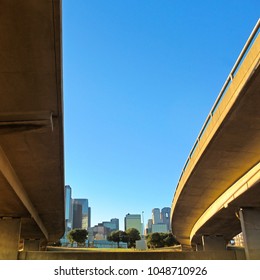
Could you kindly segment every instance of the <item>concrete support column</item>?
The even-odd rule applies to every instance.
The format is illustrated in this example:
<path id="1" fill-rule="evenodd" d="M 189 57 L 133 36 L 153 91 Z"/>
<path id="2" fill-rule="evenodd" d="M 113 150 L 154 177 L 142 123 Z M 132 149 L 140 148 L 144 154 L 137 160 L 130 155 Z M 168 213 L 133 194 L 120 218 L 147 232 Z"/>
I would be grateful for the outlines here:
<path id="1" fill-rule="evenodd" d="M 19 218 L 3 218 L 1 219 L 0 220 L 0 259 L 5 260 L 16 260 L 18 256 L 18 249 L 20 237 L 21 225 L 21 219 Z"/>
<path id="2" fill-rule="evenodd" d="M 203 247 L 202 236 L 198 237 L 197 236 L 197 240 L 195 244 L 193 245 L 194 251 L 202 251 L 205 249 Z"/>
<path id="3" fill-rule="evenodd" d="M 39 240 L 35 239 L 25 239 L 24 242 L 24 249 L 22 250 L 27 251 L 39 251 L 40 247 L 40 240 L 38 239 Z"/>
<path id="4" fill-rule="evenodd" d="M 46 239 L 42 239 L 40 240 L 39 249 L 41 251 L 46 251 L 47 249 L 47 245 L 48 243 Z"/>
<path id="5" fill-rule="evenodd" d="M 215 250 L 213 251 L 220 250 L 226 250 L 226 240 L 222 237 L 224 236 L 218 235 L 215 236 L 211 235 L 203 235 L 202 238 L 203 251 L 210 251 Z"/>
<path id="6" fill-rule="evenodd" d="M 256 259 L 259 260 L 260 258 L 260 208 L 242 208 L 244 209 L 240 209 L 239 214 L 241 225 L 244 241 L 246 258 L 250 260 Z"/>
<path id="7" fill-rule="evenodd" d="M 195 251 L 203 251 L 203 249 L 204 249 L 202 244 L 196 244 L 196 248 Z"/>

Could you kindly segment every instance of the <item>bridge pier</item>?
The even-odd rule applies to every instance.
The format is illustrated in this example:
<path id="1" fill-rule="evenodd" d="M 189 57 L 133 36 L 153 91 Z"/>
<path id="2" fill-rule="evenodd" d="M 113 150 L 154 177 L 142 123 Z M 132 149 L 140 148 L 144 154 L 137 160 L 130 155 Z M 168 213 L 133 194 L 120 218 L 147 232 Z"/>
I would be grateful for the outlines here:
<path id="1" fill-rule="evenodd" d="M 23 242 L 23 251 L 45 251 L 47 247 L 47 240 L 45 239 L 24 239 Z"/>
<path id="2" fill-rule="evenodd" d="M 241 208 L 239 212 L 239 214 L 241 225 L 244 240 L 245 248 L 246 259 L 252 260 L 256 259 L 260 259 L 260 209 L 259 207 L 257 208 Z"/>
<path id="3" fill-rule="evenodd" d="M 195 251 L 203 251 L 204 249 L 202 244 L 200 243 L 201 244 L 196 244 L 195 247 Z"/>
<path id="4" fill-rule="evenodd" d="M 222 235 L 203 235 L 202 238 L 202 243 L 203 251 L 210 251 L 215 250 L 213 251 L 220 250 L 226 250 L 226 241 Z"/>
<path id="5" fill-rule="evenodd" d="M 19 218 L 11 218 L 7 217 L 9 218 L 4 218 L 0 219 L 0 259 L 5 260 L 16 260 L 18 256 L 18 252 L 20 236 L 21 228 L 21 219 Z"/>
<path id="6" fill-rule="evenodd" d="M 39 251 L 40 247 L 40 240 L 38 239 L 25 239 L 24 242 L 24 246 L 23 251 Z"/>

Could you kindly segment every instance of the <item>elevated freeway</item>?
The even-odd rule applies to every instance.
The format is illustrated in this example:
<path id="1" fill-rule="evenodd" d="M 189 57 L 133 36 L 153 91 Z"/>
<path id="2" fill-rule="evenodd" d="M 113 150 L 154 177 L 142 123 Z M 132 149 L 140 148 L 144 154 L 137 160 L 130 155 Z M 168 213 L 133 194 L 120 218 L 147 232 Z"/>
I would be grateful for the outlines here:
<path id="1" fill-rule="evenodd" d="M 37 248 L 43 242 L 56 241 L 63 235 L 64 229 L 64 169 L 62 75 L 61 4 L 59 0 L 13 0 L 0 0 L 0 99 L 0 231 L 0 259 L 16 259 L 19 241 L 24 240 L 24 247 Z"/>
<path id="2" fill-rule="evenodd" d="M 260 258 L 260 239 L 258 238 L 260 227 L 260 104 L 260 37 L 259 33 L 260 21 L 258 21 L 225 83 L 191 151 L 183 169 L 172 203 L 171 216 L 172 230 L 180 243 L 205 250 L 224 249 L 227 242 L 242 231 L 244 235 L 247 258 Z"/>

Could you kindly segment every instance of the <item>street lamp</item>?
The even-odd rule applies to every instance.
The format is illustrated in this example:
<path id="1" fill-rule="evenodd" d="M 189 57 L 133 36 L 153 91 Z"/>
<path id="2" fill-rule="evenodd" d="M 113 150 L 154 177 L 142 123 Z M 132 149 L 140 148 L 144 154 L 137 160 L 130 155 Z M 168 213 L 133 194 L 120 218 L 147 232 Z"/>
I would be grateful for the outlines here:
<path id="1" fill-rule="evenodd" d="M 144 211 L 142 211 L 142 222 L 143 224 L 142 233 L 143 238 L 145 234 L 144 233 Z"/>

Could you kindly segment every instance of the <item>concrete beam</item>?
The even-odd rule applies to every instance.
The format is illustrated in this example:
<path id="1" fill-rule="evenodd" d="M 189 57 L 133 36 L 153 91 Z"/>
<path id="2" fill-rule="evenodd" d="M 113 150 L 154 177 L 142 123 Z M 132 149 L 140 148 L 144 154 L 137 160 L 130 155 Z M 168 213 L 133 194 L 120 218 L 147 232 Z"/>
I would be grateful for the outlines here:
<path id="1" fill-rule="evenodd" d="M 21 225 L 21 219 L 17 218 L 14 219 L 10 218 L 2 218 L 4 219 L 0 219 L 0 259 L 5 260 L 16 260 L 18 257 L 18 249 L 20 237 Z"/>
<path id="2" fill-rule="evenodd" d="M 195 252 L 196 251 L 203 251 L 204 250 L 203 245 L 202 236 L 199 238 L 198 238 L 197 242 L 193 244 L 192 245 L 192 246 Z"/>
<path id="3" fill-rule="evenodd" d="M 14 191 L 33 218 L 45 236 L 48 241 L 48 233 L 43 223 L 38 214 L 38 213 L 30 199 L 24 188 L 15 171 L 7 157 L 2 148 L 0 146 L 0 170 Z"/>
<path id="4" fill-rule="evenodd" d="M 219 235 L 214 236 L 210 235 L 211 236 L 205 235 L 201 237 L 203 238 L 202 239 L 203 251 L 211 251 L 222 250 L 226 250 L 226 242 L 223 236 L 217 236 Z"/>
<path id="5" fill-rule="evenodd" d="M 246 258 L 250 260 L 254 259 L 259 260 L 260 258 L 260 208 L 242 208 L 244 209 L 240 209 L 239 214 L 241 225 L 242 230 L 244 239 L 245 249 Z"/>
<path id="6" fill-rule="evenodd" d="M 190 239 L 191 241 L 202 226 L 209 220 L 218 212 L 222 209 L 228 207 L 228 205 L 251 188 L 253 188 L 258 181 L 259 183 L 260 177 L 260 162 L 259 162 L 238 180 L 235 182 L 212 203 L 200 217 L 195 224 L 194 224 L 190 234 Z"/>
<path id="7" fill-rule="evenodd" d="M 192 239 L 195 234 L 199 234 L 210 231 L 211 234 L 213 227 L 207 228 L 206 224 L 209 219 L 204 219 L 200 225 L 196 224 L 209 207 L 237 180 L 259 162 L 259 119 L 260 115 L 258 109 L 260 100 L 259 96 L 260 70 L 259 64 L 260 54 L 259 50 L 260 44 L 260 38 L 259 33 L 255 32 L 250 37 L 250 43 L 246 44 L 247 48 L 234 66 L 236 70 L 231 73 L 232 79 L 228 78 L 223 87 L 217 100 L 212 109 L 201 130 L 184 166 L 173 198 L 171 210 L 171 224 L 173 233 L 181 244 L 186 243 L 187 238 Z M 226 228 L 224 233 L 222 225 L 215 223 L 214 226 L 214 231 L 228 236 L 234 234 L 233 229 Z M 225 219 L 232 219 L 233 212 L 228 215 L 222 217 Z M 258 32 L 260 27 L 260 21 L 258 21 L 257 26 Z"/>
<path id="8" fill-rule="evenodd" d="M 40 240 L 38 239 L 25 239 L 24 242 L 24 246 L 23 251 L 39 251 L 40 249 Z"/>

